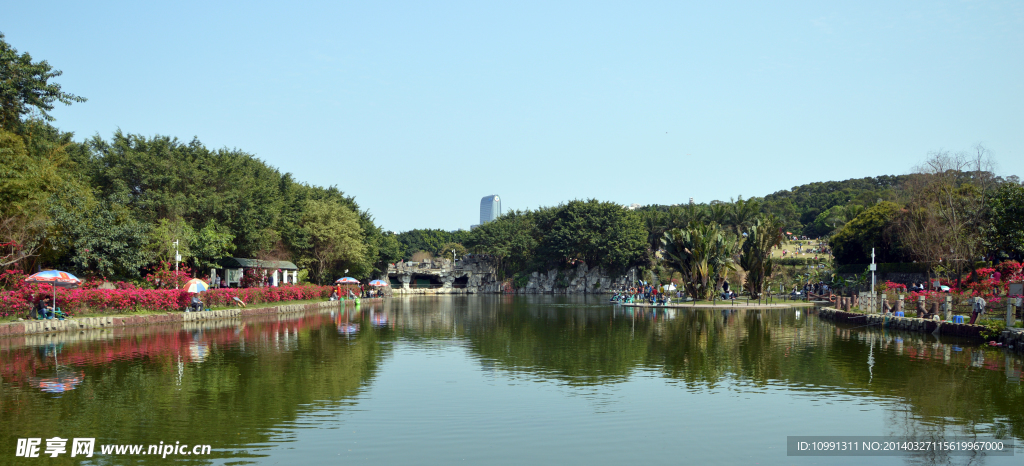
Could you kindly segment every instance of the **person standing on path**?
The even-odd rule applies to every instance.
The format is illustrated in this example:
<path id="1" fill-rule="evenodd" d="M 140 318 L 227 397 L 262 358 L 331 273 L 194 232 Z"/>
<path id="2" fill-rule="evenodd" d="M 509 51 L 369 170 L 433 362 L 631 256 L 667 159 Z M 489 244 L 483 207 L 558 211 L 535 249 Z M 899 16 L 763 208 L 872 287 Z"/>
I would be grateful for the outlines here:
<path id="1" fill-rule="evenodd" d="M 986 302 L 983 298 L 979 297 L 975 297 L 973 304 L 972 316 L 970 320 L 970 324 L 975 324 L 979 318 L 985 311 Z"/>

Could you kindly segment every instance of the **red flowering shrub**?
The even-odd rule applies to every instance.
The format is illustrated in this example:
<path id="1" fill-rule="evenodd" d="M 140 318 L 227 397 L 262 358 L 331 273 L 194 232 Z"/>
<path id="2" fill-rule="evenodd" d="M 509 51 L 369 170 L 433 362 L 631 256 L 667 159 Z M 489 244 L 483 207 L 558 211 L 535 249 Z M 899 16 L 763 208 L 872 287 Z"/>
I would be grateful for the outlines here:
<path id="1" fill-rule="evenodd" d="M 179 289 L 165 289 L 149 290 L 132 286 L 121 289 L 106 290 L 96 289 L 57 289 L 57 306 L 72 315 L 84 313 L 120 313 L 137 310 L 164 311 L 182 311 L 190 301 L 191 294 Z M 248 305 L 287 301 L 323 299 L 329 296 L 333 287 L 310 285 L 287 285 L 282 287 L 260 288 L 227 288 L 210 290 L 200 295 L 207 307 L 234 305 L 233 297 L 238 297 Z M 15 315 L 26 316 L 41 297 L 52 296 L 53 290 L 49 285 L 28 284 L 22 280 L 15 289 L 0 290 L 0 317 Z"/>
<path id="2" fill-rule="evenodd" d="M 893 291 L 905 293 L 907 290 L 907 286 L 903 284 L 886 280 L 885 282 L 879 285 L 879 291 L 882 292 L 889 291 Z"/>
<path id="3" fill-rule="evenodd" d="M 144 279 L 155 289 L 174 289 L 183 284 L 192 278 L 190 268 L 186 266 L 181 266 L 179 270 L 175 272 L 173 264 L 163 261 L 159 265 L 152 270 Z"/>

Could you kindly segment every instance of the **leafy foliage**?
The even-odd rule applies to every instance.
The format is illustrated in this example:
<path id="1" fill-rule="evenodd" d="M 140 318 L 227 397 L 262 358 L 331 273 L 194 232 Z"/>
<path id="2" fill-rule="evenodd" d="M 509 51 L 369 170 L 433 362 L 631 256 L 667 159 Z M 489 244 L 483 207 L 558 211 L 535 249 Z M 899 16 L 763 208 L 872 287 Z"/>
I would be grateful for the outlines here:
<path id="1" fill-rule="evenodd" d="M 897 262 L 903 257 L 898 243 L 894 238 L 891 230 L 892 224 L 900 209 L 898 205 L 890 202 L 882 202 L 864 211 L 847 224 L 840 228 L 829 241 L 836 261 L 841 264 L 858 263 L 870 263 L 872 247 L 876 253 L 876 262 Z"/>
<path id="2" fill-rule="evenodd" d="M 686 229 L 674 229 L 666 233 L 664 237 L 665 262 L 681 273 L 687 294 L 696 299 L 705 300 L 711 298 L 720 281 L 724 280 L 726 272 L 736 267 L 732 255 L 736 252 L 736 240 L 714 222 L 705 223 L 694 221 Z"/>
<path id="3" fill-rule="evenodd" d="M 886 175 L 876 177 L 811 183 L 771 194 L 764 197 L 762 211 L 776 215 L 788 231 L 810 237 L 818 237 L 823 236 L 840 225 L 831 221 L 816 222 L 819 216 L 835 206 L 855 206 L 868 207 L 880 201 L 891 201 L 896 199 L 898 189 L 908 177 L 907 175 L 893 176 Z"/>
<path id="4" fill-rule="evenodd" d="M 301 266 L 308 266 L 320 284 L 329 283 L 331 272 L 340 269 L 353 267 L 357 264 L 365 263 L 365 246 L 362 240 L 362 232 L 356 214 L 349 208 L 338 203 L 325 200 L 307 200 L 300 221 L 301 234 L 305 239 L 302 250 L 304 258 L 300 262 Z"/>
<path id="5" fill-rule="evenodd" d="M 396 239 L 401 245 L 404 259 L 410 259 L 414 252 L 423 251 L 434 253 L 441 251 L 445 244 L 454 243 L 465 244 L 471 233 L 465 230 L 449 231 L 437 229 L 416 229 L 396 234 Z"/>
<path id="6" fill-rule="evenodd" d="M 623 271 L 629 266 L 643 261 L 647 243 L 647 235 L 638 217 L 614 203 L 592 200 L 585 201 L 572 201 L 553 210 L 541 225 L 543 232 L 538 251 L 544 257 L 559 266 L 567 266 L 580 260 L 592 267 L 601 267 L 611 271 Z"/>
<path id="7" fill-rule="evenodd" d="M 1003 183 L 988 200 L 989 216 L 989 227 L 986 232 L 986 239 L 991 248 L 1001 250 L 1011 257 L 1024 260 L 1024 186 L 1014 183 Z"/>
<path id="8" fill-rule="evenodd" d="M 782 225 L 780 221 L 773 216 L 766 216 L 758 219 L 747 231 L 748 235 L 741 246 L 740 265 L 747 272 L 745 287 L 753 299 L 758 299 L 764 290 L 765 281 L 771 277 L 774 265 L 771 256 L 771 250 L 781 245 L 783 238 Z"/>
<path id="9" fill-rule="evenodd" d="M 495 262 L 498 273 L 501 278 L 509 277 L 517 273 L 527 271 L 536 266 L 536 258 L 539 232 L 536 224 L 535 214 L 528 211 L 510 211 L 493 221 L 481 225 L 472 231 L 466 244 L 469 250 L 478 254 L 485 254 L 491 256 Z"/>
<path id="10" fill-rule="evenodd" d="M 53 109 L 55 101 L 69 105 L 74 102 L 85 102 L 86 98 L 63 92 L 60 85 L 50 79 L 60 76 L 63 72 L 54 69 L 45 61 L 33 62 L 31 56 L 27 53 L 18 54 L 17 50 L 4 40 L 4 35 L 0 32 L 0 129 L 12 130 L 21 125 L 22 119 L 35 113 L 45 120 L 50 121 L 54 120 L 47 112 Z"/>

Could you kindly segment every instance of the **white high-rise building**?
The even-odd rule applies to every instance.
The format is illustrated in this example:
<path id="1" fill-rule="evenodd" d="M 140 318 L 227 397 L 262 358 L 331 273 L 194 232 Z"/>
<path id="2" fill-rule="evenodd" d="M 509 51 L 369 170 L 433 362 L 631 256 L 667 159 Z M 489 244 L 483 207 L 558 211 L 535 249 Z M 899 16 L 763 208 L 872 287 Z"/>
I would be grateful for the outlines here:
<path id="1" fill-rule="evenodd" d="M 501 202 L 498 195 L 490 195 L 482 198 L 480 205 L 480 225 L 496 219 L 501 215 Z"/>

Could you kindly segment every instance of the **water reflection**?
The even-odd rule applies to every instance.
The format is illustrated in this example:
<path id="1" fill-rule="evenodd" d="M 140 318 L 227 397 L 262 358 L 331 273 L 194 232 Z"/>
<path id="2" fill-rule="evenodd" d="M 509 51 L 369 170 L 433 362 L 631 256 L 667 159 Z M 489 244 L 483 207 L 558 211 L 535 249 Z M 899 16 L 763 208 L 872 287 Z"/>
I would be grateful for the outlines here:
<path id="1" fill-rule="evenodd" d="M 728 421 L 736 397 L 762 396 L 805 397 L 816 405 L 886 406 L 886 434 L 928 437 L 954 432 L 1024 437 L 1024 393 L 1020 386 L 1021 358 L 1002 349 L 971 345 L 961 341 L 866 327 L 833 325 L 806 310 L 642 309 L 610 306 L 599 298 L 481 296 L 399 298 L 307 314 L 205 322 L 194 324 L 0 340 L 0 443 L 27 436 L 96 437 L 98 443 L 154 443 L 169 439 L 214 445 L 220 458 L 258 458 L 274 446 L 296 441 L 295 428 L 320 429 L 324 420 L 307 424 L 299 421 L 307 414 L 333 419 L 340 413 L 356 413 L 367 393 L 389 388 L 374 382 L 399 350 L 412 355 L 425 346 L 446 345 L 467 355 L 494 386 L 495 380 L 557 386 L 595 401 L 594 415 L 628 411 L 625 403 L 638 380 L 657 380 L 676 389 L 672 397 L 695 394 L 720 396 L 704 401 Z M 415 385 L 417 376 L 396 374 L 397 383 Z M 74 432 L 54 432 L 54 426 L 73 425 Z M 464 409 L 488 411 L 466 399 Z M 436 369 L 454 364 L 439 356 Z M 745 416 L 732 422 L 750 427 Z"/>

